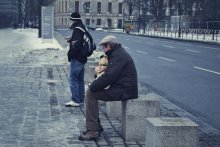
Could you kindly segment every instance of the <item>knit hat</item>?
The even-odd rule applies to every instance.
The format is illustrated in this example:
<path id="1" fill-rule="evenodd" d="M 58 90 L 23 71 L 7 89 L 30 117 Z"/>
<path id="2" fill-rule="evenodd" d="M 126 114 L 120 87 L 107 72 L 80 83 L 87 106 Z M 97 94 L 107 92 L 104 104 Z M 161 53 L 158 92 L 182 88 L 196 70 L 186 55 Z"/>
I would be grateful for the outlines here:
<path id="1" fill-rule="evenodd" d="M 73 12 L 70 17 L 70 20 L 76 21 L 77 20 L 81 20 L 81 17 L 79 13 L 75 12 Z"/>
<path id="2" fill-rule="evenodd" d="M 118 44 L 117 38 L 116 37 L 112 35 L 109 35 L 105 37 L 100 41 L 99 45 L 101 45 L 99 46 L 106 44 Z"/>

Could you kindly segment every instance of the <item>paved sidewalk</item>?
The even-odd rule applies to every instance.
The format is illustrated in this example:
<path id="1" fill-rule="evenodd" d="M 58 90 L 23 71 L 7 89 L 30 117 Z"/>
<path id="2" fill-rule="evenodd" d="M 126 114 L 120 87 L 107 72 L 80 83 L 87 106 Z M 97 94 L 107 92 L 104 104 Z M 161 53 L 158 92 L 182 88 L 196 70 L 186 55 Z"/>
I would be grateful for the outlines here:
<path id="1" fill-rule="evenodd" d="M 24 49 L 23 46 L 16 46 L 16 51 L 9 59 L 6 53 L 1 55 L 6 57 L 0 63 L 0 126 L 0 147 L 85 147 L 140 147 L 144 146 L 144 142 L 125 142 L 122 138 L 120 133 L 121 127 L 119 118 L 111 119 L 106 116 L 105 107 L 101 105 L 100 112 L 101 121 L 104 131 L 99 140 L 82 142 L 77 139 L 81 131 L 85 129 L 85 122 L 84 107 L 74 108 L 68 108 L 63 105 L 70 100 L 70 93 L 68 81 L 68 75 L 69 71 L 66 56 L 66 50 L 62 50 L 51 48 L 39 50 L 40 49 Z M 188 117 L 200 125 L 199 132 L 199 141 L 200 147 L 220 147 L 220 132 L 189 113 L 173 104 L 164 98 L 161 98 L 161 116 L 178 117 Z M 150 85 L 144 85 L 140 83 L 139 89 L 139 93 L 143 94 L 153 90 Z M 86 71 L 85 80 L 88 81 L 91 77 Z M 65 46 L 65 41 L 63 41 L 63 46 Z M 14 47 L 8 46 L 9 49 Z M 19 53 L 17 49 L 21 50 Z M 22 40 L 20 43 L 23 44 Z"/>
<path id="2" fill-rule="evenodd" d="M 1 116 L 0 125 L 1 130 L 0 133 L 0 146 L 4 147 L 62 147 L 67 146 L 76 147 L 104 147 L 106 146 L 121 147 L 125 146 L 130 147 L 139 147 L 144 146 L 144 142 L 124 142 L 120 134 L 120 119 L 109 119 L 105 113 L 105 107 L 101 107 L 100 115 L 102 124 L 104 128 L 104 132 L 99 140 L 82 142 L 78 140 L 78 136 L 84 128 L 85 124 L 84 107 L 76 108 L 68 108 L 64 106 L 65 102 L 69 101 L 70 91 L 68 81 L 68 65 L 44 65 L 40 66 L 24 65 L 0 65 L 1 70 L 0 73 L 1 78 L 0 81 L 0 118 Z M 206 132 L 202 129 L 200 129 L 200 140 L 199 142 L 201 147 L 220 147 L 220 136 L 217 131 L 216 134 L 210 134 L 211 130 Z M 169 102 L 165 100 L 161 100 L 162 104 L 162 111 L 161 109 L 162 116 L 179 116 L 187 113 Z M 140 93 L 147 92 L 147 89 L 141 88 Z M 89 78 L 87 74 L 85 78 Z"/>

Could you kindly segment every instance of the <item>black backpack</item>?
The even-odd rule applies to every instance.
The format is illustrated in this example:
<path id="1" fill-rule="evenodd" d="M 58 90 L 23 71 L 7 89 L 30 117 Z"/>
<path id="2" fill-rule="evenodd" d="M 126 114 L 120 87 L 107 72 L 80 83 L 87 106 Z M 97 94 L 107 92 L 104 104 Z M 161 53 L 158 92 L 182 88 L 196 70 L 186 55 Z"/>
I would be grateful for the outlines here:
<path id="1" fill-rule="evenodd" d="M 88 57 L 92 55 L 93 52 L 96 48 L 96 46 L 94 42 L 93 43 L 93 39 L 92 37 L 88 31 L 83 29 L 84 28 L 79 27 L 75 27 L 77 28 L 84 32 L 83 41 L 82 47 L 81 50 L 81 55 L 84 56 Z"/>

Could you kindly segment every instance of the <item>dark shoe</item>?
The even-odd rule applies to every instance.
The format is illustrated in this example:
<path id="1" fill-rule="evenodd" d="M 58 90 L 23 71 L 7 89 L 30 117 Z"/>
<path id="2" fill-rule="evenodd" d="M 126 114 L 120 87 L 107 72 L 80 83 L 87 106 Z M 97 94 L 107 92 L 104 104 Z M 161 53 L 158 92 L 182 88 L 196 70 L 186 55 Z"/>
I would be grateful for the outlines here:
<path id="1" fill-rule="evenodd" d="M 99 132 L 100 135 L 104 130 L 103 128 L 100 124 L 99 129 L 98 133 Z M 82 132 L 83 135 L 87 133 L 89 130 L 87 130 L 85 131 Z"/>
<path id="2" fill-rule="evenodd" d="M 97 131 L 91 131 L 87 130 L 85 134 L 80 135 L 78 139 L 82 141 L 96 140 L 99 136 L 99 132 Z"/>

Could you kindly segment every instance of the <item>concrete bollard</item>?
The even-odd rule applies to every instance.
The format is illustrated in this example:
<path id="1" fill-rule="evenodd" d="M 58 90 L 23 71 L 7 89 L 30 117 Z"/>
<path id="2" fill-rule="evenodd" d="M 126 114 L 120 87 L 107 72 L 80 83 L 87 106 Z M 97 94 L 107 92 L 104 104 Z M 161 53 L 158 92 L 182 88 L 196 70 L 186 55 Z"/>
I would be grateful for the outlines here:
<path id="1" fill-rule="evenodd" d="M 145 95 L 140 95 L 138 99 L 131 100 L 125 101 L 122 102 L 122 122 L 121 120 L 122 126 L 122 134 L 123 138 L 127 141 L 144 141 L 145 137 L 145 119 L 148 117 L 156 117 L 160 116 L 160 108 L 159 95 L 156 94 L 151 92 Z"/>
<path id="2" fill-rule="evenodd" d="M 187 118 L 167 118 L 163 117 L 161 118 L 146 118 L 146 124 L 145 147 L 198 147 L 198 125 L 189 119 Z"/>
<path id="3" fill-rule="evenodd" d="M 108 116 L 108 117 L 115 118 L 121 118 L 122 114 L 122 102 L 120 101 L 113 101 L 109 102 L 106 102 L 106 112 Z"/>

